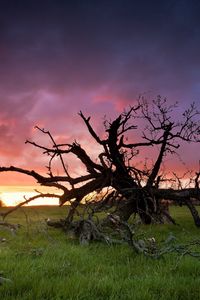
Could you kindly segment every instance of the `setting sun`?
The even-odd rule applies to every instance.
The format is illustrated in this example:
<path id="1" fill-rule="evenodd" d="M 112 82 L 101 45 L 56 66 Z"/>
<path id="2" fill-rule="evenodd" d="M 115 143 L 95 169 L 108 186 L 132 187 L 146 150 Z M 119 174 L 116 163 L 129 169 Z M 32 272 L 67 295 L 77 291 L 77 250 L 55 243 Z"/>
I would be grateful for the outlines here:
<path id="1" fill-rule="evenodd" d="M 26 199 L 27 199 L 37 194 L 36 192 L 32 192 L 34 191 L 34 187 L 24 186 L 5 186 L 0 188 L 0 200 L 2 200 L 4 206 L 14 206 L 24 201 L 26 197 Z M 54 198 L 49 198 L 47 199 L 43 198 L 39 198 L 37 199 L 36 199 L 27 204 L 29 206 L 48 205 L 58 205 L 58 199 Z"/>

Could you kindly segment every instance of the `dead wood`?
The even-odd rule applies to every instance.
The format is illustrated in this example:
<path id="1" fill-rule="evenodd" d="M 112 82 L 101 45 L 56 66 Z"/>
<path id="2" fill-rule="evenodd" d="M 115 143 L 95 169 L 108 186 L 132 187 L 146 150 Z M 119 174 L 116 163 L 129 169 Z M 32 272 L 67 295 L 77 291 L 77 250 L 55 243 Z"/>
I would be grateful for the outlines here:
<path id="1" fill-rule="evenodd" d="M 101 150 L 95 159 L 76 141 L 58 144 L 50 132 L 40 127 L 35 127 L 50 139 L 51 146 L 42 145 L 33 141 L 25 141 L 38 149 L 50 158 L 47 168 L 47 175 L 45 176 L 33 170 L 28 170 L 13 166 L 8 167 L 0 166 L 0 172 L 18 172 L 34 178 L 40 185 L 57 189 L 58 193 L 39 193 L 30 199 L 26 199 L 16 207 L 1 214 L 4 218 L 17 208 L 39 197 L 57 197 L 61 206 L 67 203 L 71 207 L 64 221 L 65 225 L 71 223 L 88 194 L 98 195 L 107 189 L 111 189 L 117 193 L 117 200 L 113 206 L 115 215 L 119 216 L 120 220 L 127 221 L 133 213 L 138 215 L 143 223 L 149 224 L 157 220 L 162 223 L 166 219 L 170 222 L 175 223 L 168 211 L 162 211 L 161 203 L 162 199 L 172 200 L 179 204 L 186 204 L 194 219 L 196 226 L 200 226 L 200 221 L 198 213 L 190 199 L 199 199 L 199 172 L 194 172 L 195 176 L 191 180 L 191 188 L 185 188 L 180 185 L 181 180 L 175 175 L 175 179 L 178 183 L 176 188 L 170 189 L 172 178 L 166 179 L 163 170 L 163 164 L 166 156 L 171 155 L 177 152 L 182 142 L 191 143 L 200 143 L 200 129 L 199 112 L 194 103 L 182 113 L 182 120 L 172 120 L 172 112 L 178 104 L 168 106 L 166 100 L 159 96 L 151 104 L 141 97 L 136 105 L 130 106 L 128 110 L 123 112 L 112 121 L 104 121 L 105 133 L 103 139 L 95 130 L 91 122 L 91 117 L 86 117 L 83 112 L 79 113 L 90 135 Z M 138 158 L 142 148 L 150 149 L 155 148 L 159 150 L 151 164 L 143 160 L 143 164 L 138 165 Z M 69 155 L 73 156 L 82 165 L 83 175 L 74 177 L 69 170 L 70 159 Z M 53 167 L 53 162 L 57 157 L 62 167 L 61 176 L 57 175 Z M 168 189 L 163 189 L 159 186 L 166 180 L 168 181 Z M 139 130 L 140 136 L 131 134 Z M 90 207 L 92 211 L 94 200 L 92 198 Z M 85 223 L 83 227 L 90 227 L 89 223 Z M 141 130 L 140 125 L 144 124 Z"/>

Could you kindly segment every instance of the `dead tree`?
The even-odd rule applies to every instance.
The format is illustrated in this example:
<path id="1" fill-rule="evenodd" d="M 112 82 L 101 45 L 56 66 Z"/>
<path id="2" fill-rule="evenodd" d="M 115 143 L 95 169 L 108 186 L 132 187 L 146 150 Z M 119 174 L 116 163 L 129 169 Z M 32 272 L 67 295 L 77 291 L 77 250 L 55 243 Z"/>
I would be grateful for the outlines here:
<path id="1" fill-rule="evenodd" d="M 26 142 L 42 150 L 44 154 L 49 156 L 48 172 L 46 176 L 40 174 L 33 170 L 31 171 L 13 166 L 7 167 L 0 167 L 0 172 L 12 171 L 22 173 L 32 177 L 41 185 L 58 189 L 59 193 L 39 194 L 29 199 L 25 199 L 23 204 L 40 197 L 57 197 L 61 206 L 66 203 L 71 204 L 69 212 L 62 224 L 66 226 L 72 222 L 74 214 L 84 197 L 93 192 L 99 192 L 108 186 L 118 193 L 118 199 L 114 214 L 123 221 L 127 221 L 132 214 L 138 214 L 144 224 L 149 224 L 155 220 L 162 222 L 162 210 L 160 205 L 161 199 L 165 199 L 172 200 L 178 203 L 187 205 L 191 212 L 196 225 L 200 227 L 200 219 L 196 209 L 190 200 L 191 198 L 199 199 L 199 172 L 197 172 L 194 181 L 194 186 L 189 188 L 179 188 L 179 187 L 163 189 L 161 185 L 162 181 L 166 180 L 163 175 L 162 167 L 164 159 L 168 155 L 173 155 L 182 144 L 182 142 L 189 142 L 200 143 L 200 129 L 199 112 L 193 103 L 182 115 L 182 120 L 178 121 L 172 119 L 173 110 L 175 109 L 177 104 L 173 105 L 167 105 L 167 101 L 159 96 L 156 100 L 149 104 L 143 99 L 139 99 L 136 105 L 132 106 L 126 111 L 122 112 L 117 118 L 112 121 L 105 121 L 104 124 L 106 136 L 102 138 L 97 133 L 91 123 L 91 118 L 85 116 L 81 111 L 79 114 L 92 138 L 101 147 L 101 151 L 95 161 L 89 155 L 76 140 L 72 143 L 58 144 L 50 132 L 38 127 L 37 128 L 41 133 L 48 136 L 53 146 L 49 147 L 28 140 Z M 69 171 L 67 158 L 69 154 L 74 156 L 83 165 L 84 175 L 73 177 Z M 144 148 L 150 151 L 156 148 L 157 150 L 151 165 L 143 159 L 143 163 L 139 163 L 138 158 Z M 55 175 L 52 164 L 55 158 L 59 158 L 63 170 L 62 175 Z M 170 216 L 167 216 L 170 221 L 174 222 Z M 139 130 L 140 138 L 138 134 Z"/>

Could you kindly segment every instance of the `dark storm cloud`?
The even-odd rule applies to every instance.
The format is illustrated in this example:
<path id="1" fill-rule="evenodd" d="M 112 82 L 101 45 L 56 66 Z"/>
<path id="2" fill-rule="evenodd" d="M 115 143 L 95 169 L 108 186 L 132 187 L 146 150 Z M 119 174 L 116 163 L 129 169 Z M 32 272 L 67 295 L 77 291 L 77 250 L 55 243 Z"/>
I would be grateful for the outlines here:
<path id="1" fill-rule="evenodd" d="M 200 42 L 198 12 L 200 8 L 198 1 L 156 1 L 128 1 L 123 1 L 14 1 L 11 6 L 8 0 L 1 11 L 2 34 L 1 41 L 2 46 L 1 73 L 1 82 L 7 82 L 4 86 L 14 90 L 26 90 L 42 88 L 61 89 L 80 87 L 84 89 L 97 88 L 102 85 L 120 81 L 122 85 L 128 81 L 139 92 L 143 92 L 147 87 L 156 88 L 165 84 L 170 85 L 175 85 L 174 78 L 177 74 L 176 80 L 179 86 L 185 79 L 191 81 L 199 76 L 198 69 L 199 58 L 198 53 Z"/>

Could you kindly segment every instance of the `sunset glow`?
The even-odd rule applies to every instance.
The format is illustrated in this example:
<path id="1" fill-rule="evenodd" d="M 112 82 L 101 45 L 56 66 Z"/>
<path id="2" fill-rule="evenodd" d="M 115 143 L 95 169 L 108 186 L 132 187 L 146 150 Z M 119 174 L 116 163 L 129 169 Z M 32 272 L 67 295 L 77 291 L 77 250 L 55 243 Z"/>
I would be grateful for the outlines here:
<path id="1" fill-rule="evenodd" d="M 5 192 L 1 194 L 1 199 L 5 205 L 6 206 L 14 206 L 24 201 L 25 200 L 24 197 L 26 197 L 26 199 L 35 195 L 35 193 L 27 192 Z M 57 205 L 59 204 L 58 199 L 54 198 L 49 198 L 45 200 L 44 198 L 39 198 L 25 205 L 29 206 L 48 205 Z"/>
<path id="2" fill-rule="evenodd" d="M 169 104 L 179 101 L 179 106 L 175 111 L 174 116 L 177 121 L 184 111 L 194 100 L 199 108 L 200 51 L 199 14 L 200 5 L 198 1 L 156 1 L 154 5 L 149 1 L 47 1 L 23 1 L 3 1 L 0 5 L 0 19 L 1 23 L 0 44 L 0 166 L 14 166 L 47 174 L 48 157 L 44 157 L 41 150 L 24 143 L 27 139 L 42 144 L 50 145 L 49 140 L 34 129 L 35 124 L 50 131 L 57 141 L 63 143 L 71 143 L 75 140 L 83 146 L 93 159 L 97 159 L 99 152 L 78 115 L 79 110 L 83 111 L 86 117 L 91 116 L 91 123 L 100 137 L 103 133 L 103 123 L 105 119 L 112 120 L 127 107 L 134 105 L 141 94 L 150 101 L 160 95 L 167 98 Z M 8 205 L 13 205 L 27 196 L 33 195 L 36 182 L 29 176 L 11 172 L 0 175 L 0 186 L 7 186 L 7 190 L 0 189 L 0 197 Z M 191 144 L 177 149 L 179 157 L 175 160 L 170 157 L 166 162 L 171 172 L 184 172 L 189 169 L 197 170 L 199 158 L 199 147 Z M 66 163 L 77 177 L 82 171 L 81 166 L 70 158 Z M 140 127 L 132 136 L 137 140 L 142 131 Z M 31 205 L 46 204 L 46 200 L 37 200 Z M 62 171 L 56 164 L 55 173 L 60 175 Z M 23 186 L 34 186 L 33 189 L 23 188 Z M 56 204 L 55 198 L 47 203 Z M 16 190 L 10 188 L 15 185 Z M 148 155 L 148 149 L 144 155 Z"/>
<path id="3" fill-rule="evenodd" d="M 0 189 L 0 200 L 2 200 L 4 205 L 7 206 L 14 206 L 24 201 L 25 201 L 25 197 L 27 199 L 37 194 L 38 193 L 34 192 L 35 187 L 33 186 L 2 186 Z M 27 204 L 25 205 L 29 206 L 48 205 L 58 205 L 58 199 L 54 198 L 39 198 L 34 200 Z"/>

